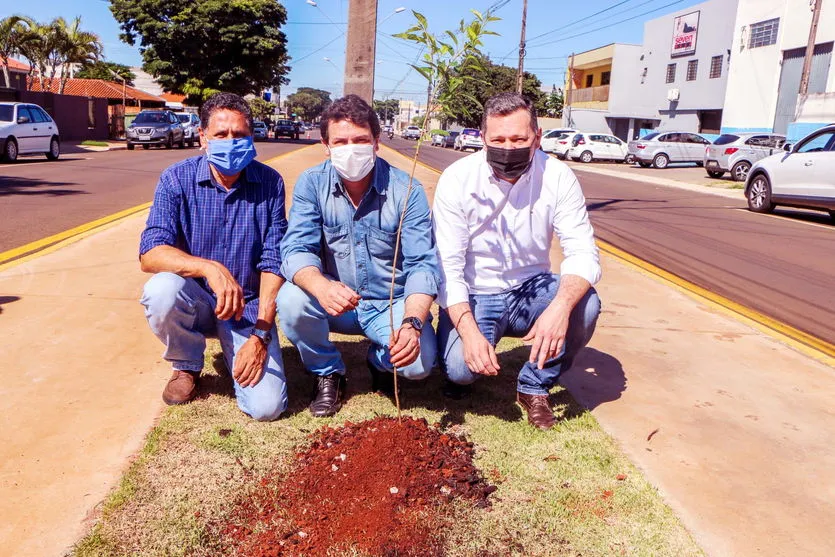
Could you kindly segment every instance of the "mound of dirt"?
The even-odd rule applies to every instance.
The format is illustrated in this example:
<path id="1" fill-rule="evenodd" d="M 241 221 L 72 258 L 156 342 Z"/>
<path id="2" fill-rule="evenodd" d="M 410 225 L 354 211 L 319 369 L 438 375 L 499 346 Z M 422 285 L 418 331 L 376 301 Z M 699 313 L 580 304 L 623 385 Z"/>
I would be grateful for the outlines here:
<path id="1" fill-rule="evenodd" d="M 488 496 L 497 488 L 487 484 L 472 462 L 473 445 L 462 438 L 442 433 L 424 420 L 379 417 L 362 423 L 347 422 L 340 428 L 323 428 L 315 433 L 310 448 L 297 454 L 290 472 L 279 479 L 273 476 L 263 478 L 254 495 L 241 503 L 231 523 L 224 526 L 225 534 L 234 540 L 238 554 L 255 557 L 334 554 L 353 551 L 369 555 L 425 556 L 442 555 L 444 531 L 451 525 L 445 504 L 459 497 L 480 508 L 489 506 Z"/>

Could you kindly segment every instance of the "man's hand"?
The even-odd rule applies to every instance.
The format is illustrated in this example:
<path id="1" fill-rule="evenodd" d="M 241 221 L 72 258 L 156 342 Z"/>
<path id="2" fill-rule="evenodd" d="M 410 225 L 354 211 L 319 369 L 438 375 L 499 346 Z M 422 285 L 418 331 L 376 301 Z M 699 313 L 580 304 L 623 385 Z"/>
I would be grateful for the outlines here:
<path id="1" fill-rule="evenodd" d="M 494 347 L 490 343 L 486 338 L 479 330 L 476 329 L 461 336 L 465 362 L 470 370 L 474 373 L 491 376 L 497 375 L 500 369 Z"/>
<path id="2" fill-rule="evenodd" d="M 329 315 L 336 317 L 341 315 L 356 308 L 361 298 L 357 293 L 343 283 L 336 281 L 328 281 L 328 283 L 316 297 L 321 305 Z"/>
<path id="3" fill-rule="evenodd" d="M 241 287 L 225 266 L 213 261 L 208 262 L 204 276 L 207 281 L 210 288 L 215 294 L 217 298 L 217 304 L 215 309 L 215 313 L 218 319 L 225 320 L 235 317 L 235 319 L 241 319 L 245 305 L 243 291 Z"/>
<path id="4" fill-rule="evenodd" d="M 250 336 L 247 341 L 243 344 L 236 354 L 234 368 L 232 373 L 235 381 L 243 387 L 252 386 L 256 385 L 262 378 L 268 353 L 267 348 L 261 340 L 254 336 Z"/>
<path id="5" fill-rule="evenodd" d="M 570 310 L 561 305 L 551 303 L 543 312 L 523 340 L 527 342 L 533 341 L 529 362 L 537 364 L 538 368 L 542 369 L 546 361 L 555 358 L 560 352 L 564 345 L 569 322 Z"/>
<path id="6" fill-rule="evenodd" d="M 394 331 L 389 344 L 391 362 L 394 367 L 405 367 L 416 361 L 420 354 L 420 331 L 409 325 L 404 325 Z"/>

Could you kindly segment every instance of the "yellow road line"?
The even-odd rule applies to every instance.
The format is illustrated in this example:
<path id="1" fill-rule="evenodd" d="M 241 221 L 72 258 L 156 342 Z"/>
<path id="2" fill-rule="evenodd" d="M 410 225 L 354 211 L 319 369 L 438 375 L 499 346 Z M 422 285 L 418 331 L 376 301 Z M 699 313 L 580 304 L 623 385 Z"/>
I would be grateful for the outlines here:
<path id="1" fill-rule="evenodd" d="M 0 271 L 7 269 L 40 256 L 45 255 L 81 239 L 90 233 L 129 217 L 149 208 L 153 203 L 147 202 L 92 221 L 67 230 L 4 252 L 0 252 Z M 284 157 L 318 144 L 308 146 L 283 153 L 263 162 L 269 164 Z"/>
<path id="2" fill-rule="evenodd" d="M 655 279 L 670 285 L 698 300 L 707 302 L 724 313 L 792 347 L 802 353 L 825 364 L 835 367 L 835 345 L 710 291 L 620 249 L 598 238 L 597 243 L 601 251 Z M 420 165 L 436 173 L 442 172 L 418 160 Z"/>

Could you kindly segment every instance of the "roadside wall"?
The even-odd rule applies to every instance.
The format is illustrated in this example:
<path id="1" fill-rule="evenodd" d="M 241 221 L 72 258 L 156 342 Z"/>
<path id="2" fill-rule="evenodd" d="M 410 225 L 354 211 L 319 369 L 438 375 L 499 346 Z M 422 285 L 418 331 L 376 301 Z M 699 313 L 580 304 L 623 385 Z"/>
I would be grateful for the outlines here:
<path id="1" fill-rule="evenodd" d="M 62 95 L 46 92 L 20 91 L 18 95 L 18 101 L 36 104 L 45 109 L 56 122 L 59 128 L 61 139 L 77 141 L 90 140 L 107 140 L 109 131 L 108 103 L 107 99 L 66 95 Z"/>

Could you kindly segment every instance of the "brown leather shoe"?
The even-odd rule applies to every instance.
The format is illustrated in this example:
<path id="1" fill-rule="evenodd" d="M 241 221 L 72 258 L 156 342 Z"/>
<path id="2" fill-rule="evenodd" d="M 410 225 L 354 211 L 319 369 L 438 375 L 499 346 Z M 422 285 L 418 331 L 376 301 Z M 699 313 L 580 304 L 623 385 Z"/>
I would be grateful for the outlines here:
<path id="1" fill-rule="evenodd" d="M 517 392 L 517 401 L 525 410 L 530 424 L 542 430 L 547 430 L 553 427 L 557 422 L 550 405 L 548 395 L 533 395 Z"/>
<path id="2" fill-rule="evenodd" d="M 169 405 L 177 405 L 184 404 L 192 400 L 196 394 L 196 390 L 198 373 L 178 370 L 174 370 L 172 375 L 163 392 L 162 397 L 164 402 Z"/>

